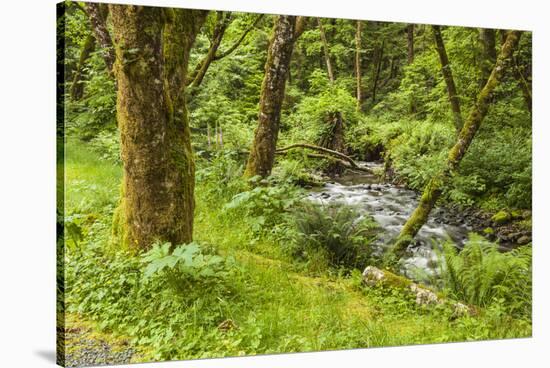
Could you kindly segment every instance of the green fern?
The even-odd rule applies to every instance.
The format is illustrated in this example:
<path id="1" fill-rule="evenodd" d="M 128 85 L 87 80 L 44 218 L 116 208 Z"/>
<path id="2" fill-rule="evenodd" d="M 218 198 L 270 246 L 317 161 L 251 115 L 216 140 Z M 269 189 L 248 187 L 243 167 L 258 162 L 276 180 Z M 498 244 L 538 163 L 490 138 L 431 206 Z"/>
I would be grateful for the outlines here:
<path id="1" fill-rule="evenodd" d="M 295 224 L 297 233 L 292 246 L 292 253 L 296 257 L 308 260 L 315 257 L 320 253 L 326 255 L 329 265 L 337 267 L 341 266 L 348 267 L 363 267 L 370 254 L 369 244 L 376 235 L 376 226 L 371 218 L 362 218 L 353 207 L 341 205 L 318 205 L 311 203 L 305 203 L 295 212 Z"/>
<path id="2" fill-rule="evenodd" d="M 530 316 L 532 302 L 531 261 L 532 257 L 531 246 L 524 246 L 510 252 L 503 253 L 498 250 L 498 246 L 475 234 L 471 234 L 469 239 L 464 248 L 459 252 L 453 244 L 448 243 L 444 245 L 442 268 L 442 273 L 444 285 L 455 297 L 469 303 L 483 307 L 488 307 L 496 302 L 501 302 L 512 315 Z"/>

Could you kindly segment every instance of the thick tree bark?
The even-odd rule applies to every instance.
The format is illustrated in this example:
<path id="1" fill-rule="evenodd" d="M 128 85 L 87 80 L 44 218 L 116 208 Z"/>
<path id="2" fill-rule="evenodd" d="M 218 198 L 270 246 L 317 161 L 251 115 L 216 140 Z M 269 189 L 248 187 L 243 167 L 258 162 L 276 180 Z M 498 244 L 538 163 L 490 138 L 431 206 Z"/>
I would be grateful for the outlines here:
<path id="1" fill-rule="evenodd" d="M 517 31 L 510 31 L 508 35 L 486 84 L 480 92 L 476 102 L 470 111 L 468 118 L 465 123 L 460 132 L 456 143 L 449 152 L 445 168 L 428 183 L 421 197 L 419 205 L 415 210 L 402 229 L 394 247 L 394 251 L 398 253 L 403 252 L 427 220 L 429 214 L 448 183 L 456 172 L 462 159 L 466 153 L 490 107 L 494 92 L 497 87 L 500 83 L 504 73 L 510 65 L 513 54 L 518 44 L 521 32 Z"/>
<path id="2" fill-rule="evenodd" d="M 95 43 L 94 37 L 90 33 L 85 39 L 83 44 L 81 48 L 78 65 L 75 70 L 71 86 L 70 93 L 71 100 L 76 101 L 80 100 L 83 96 L 84 86 L 83 82 L 84 78 L 83 70 L 85 65 L 94 49 Z"/>
<path id="3" fill-rule="evenodd" d="M 113 77 L 113 67 L 115 59 L 115 56 L 113 44 L 107 25 L 107 19 L 109 11 L 107 4 L 95 3 L 85 3 L 85 10 L 90 21 L 95 38 L 100 48 L 101 53 L 106 65 L 108 71 Z"/>
<path id="4" fill-rule="evenodd" d="M 457 132 L 461 130 L 463 122 L 460 105 L 460 101 L 457 92 L 452 72 L 441 33 L 440 26 L 434 25 L 432 28 L 436 47 L 440 60 L 442 73 L 445 81 L 453 115 L 454 124 Z"/>
<path id="5" fill-rule="evenodd" d="M 495 42 L 496 36 L 494 29 L 490 29 L 480 28 L 480 39 L 482 47 L 481 77 L 480 82 L 481 87 L 485 84 L 490 75 L 495 62 L 496 62 L 497 54 Z"/>
<path id="6" fill-rule="evenodd" d="M 280 121 L 281 107 L 284 98 L 286 82 L 295 40 L 294 36 L 296 23 L 296 17 L 283 15 L 278 17 L 273 32 L 268 51 L 260 99 L 259 124 L 255 132 L 255 136 L 244 175 L 250 177 L 258 175 L 264 177 L 270 175 L 273 166 Z"/>
<path id="7" fill-rule="evenodd" d="M 330 52 L 325 32 L 320 18 L 317 18 L 318 26 L 319 28 L 321 41 L 323 46 L 324 58 L 326 64 L 328 76 L 331 83 L 334 83 L 335 79 L 335 76 L 333 68 L 330 57 Z"/>
<path id="8" fill-rule="evenodd" d="M 185 98 L 185 81 L 190 49 L 207 13 L 203 11 L 110 4 L 109 8 L 113 25 L 116 52 L 115 73 L 118 86 L 117 95 L 117 118 L 119 125 L 123 166 L 123 181 L 121 201 L 114 217 L 113 235 L 123 246 L 138 250 L 146 249 L 157 241 L 168 241 L 175 245 L 192 241 L 194 201 L 194 164 Z"/>
<path id="9" fill-rule="evenodd" d="M 361 94 L 361 31 L 362 25 L 361 21 L 356 21 L 356 31 L 355 40 L 356 46 L 355 63 L 356 83 L 356 87 L 357 111 L 361 110 L 362 95 Z"/>
<path id="10" fill-rule="evenodd" d="M 407 27 L 407 62 L 410 66 L 414 61 L 414 37 L 415 25 L 413 24 L 408 24 Z"/>

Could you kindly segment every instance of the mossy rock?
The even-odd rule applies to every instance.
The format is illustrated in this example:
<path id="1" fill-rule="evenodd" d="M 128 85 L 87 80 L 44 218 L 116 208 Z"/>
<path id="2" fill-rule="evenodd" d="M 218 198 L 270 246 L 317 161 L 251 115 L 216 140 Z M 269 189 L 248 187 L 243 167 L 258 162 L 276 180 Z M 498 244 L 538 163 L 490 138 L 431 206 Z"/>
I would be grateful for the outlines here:
<path id="1" fill-rule="evenodd" d="M 493 228 L 488 227 L 484 229 L 483 232 L 484 234 L 489 235 L 494 234 L 494 232 L 495 232 Z"/>
<path id="2" fill-rule="evenodd" d="M 512 215 L 509 211 L 501 210 L 491 217 L 491 220 L 496 224 L 505 224 L 511 221 L 512 219 Z"/>

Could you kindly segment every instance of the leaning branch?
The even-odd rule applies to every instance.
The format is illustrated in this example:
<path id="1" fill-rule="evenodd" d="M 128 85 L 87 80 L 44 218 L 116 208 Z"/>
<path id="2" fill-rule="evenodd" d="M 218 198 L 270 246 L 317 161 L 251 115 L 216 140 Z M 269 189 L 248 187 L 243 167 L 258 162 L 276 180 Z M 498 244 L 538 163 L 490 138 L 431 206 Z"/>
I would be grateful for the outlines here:
<path id="1" fill-rule="evenodd" d="M 326 148 L 310 144 L 304 143 L 296 143 L 276 150 L 276 153 L 281 153 L 292 149 L 301 148 L 314 150 L 319 152 L 326 153 L 323 155 L 315 156 L 321 158 L 326 158 L 327 155 L 330 155 L 331 157 L 335 157 L 341 162 L 346 164 L 344 165 L 359 171 L 370 172 L 370 170 L 359 166 L 352 158 L 340 152 Z"/>
<path id="2" fill-rule="evenodd" d="M 227 56 L 237 49 L 242 42 L 250 32 L 251 31 L 256 27 L 259 22 L 263 17 L 263 13 L 256 18 L 256 19 L 253 24 L 248 27 L 249 28 L 245 29 L 240 38 L 229 48 L 225 51 L 214 56 L 213 61 L 216 61 L 223 58 Z"/>

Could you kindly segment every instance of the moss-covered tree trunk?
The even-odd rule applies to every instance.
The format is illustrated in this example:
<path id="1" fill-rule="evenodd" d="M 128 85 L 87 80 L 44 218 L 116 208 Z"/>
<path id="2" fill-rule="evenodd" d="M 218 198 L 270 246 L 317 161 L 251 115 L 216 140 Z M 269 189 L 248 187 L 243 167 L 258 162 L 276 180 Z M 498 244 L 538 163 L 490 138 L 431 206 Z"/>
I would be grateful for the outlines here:
<path id="1" fill-rule="evenodd" d="M 260 100 L 259 121 L 245 171 L 245 175 L 250 177 L 258 175 L 264 177 L 270 175 L 273 166 L 280 122 L 281 108 L 285 92 L 285 88 L 295 39 L 294 35 L 296 22 L 296 17 L 283 15 L 277 18 L 268 50 L 268 54 L 265 66 L 265 73 L 262 85 Z"/>
<path id="2" fill-rule="evenodd" d="M 170 241 L 173 245 L 192 241 L 194 201 L 194 165 L 184 93 L 185 80 L 190 48 L 207 12 L 200 11 L 125 5 L 109 5 L 113 26 L 116 53 L 115 72 L 118 85 L 117 96 L 117 118 L 119 125 L 123 166 L 123 187 L 120 205 L 116 212 L 114 222 L 114 234 L 123 245 L 139 250 L 149 248 L 154 241 Z"/>
<path id="3" fill-rule="evenodd" d="M 102 56 L 105 62 L 106 66 L 112 77 L 114 63 L 115 59 L 115 55 L 111 36 L 108 29 L 107 22 L 108 14 L 109 12 L 107 4 L 95 3 L 85 3 L 85 9 L 90 21 L 95 38 L 100 48 Z"/>
<path id="4" fill-rule="evenodd" d="M 462 128 L 458 136 L 457 141 L 450 151 L 444 169 L 428 183 L 421 197 L 419 204 L 406 223 L 398 236 L 394 249 L 397 253 L 404 251 L 427 220 L 430 212 L 446 186 L 456 172 L 462 159 L 466 153 L 468 148 L 473 140 L 492 102 L 494 91 L 500 83 L 504 72 L 510 67 L 512 57 L 518 43 L 521 33 L 518 31 L 510 31 L 508 35 L 490 75 L 485 85 L 479 94 L 476 102 L 471 109 L 469 115 Z"/>
<path id="5" fill-rule="evenodd" d="M 355 61 L 356 85 L 356 92 L 357 108 L 356 106 L 357 111 L 361 111 L 362 96 L 361 91 L 362 93 L 361 86 L 361 33 L 362 25 L 361 21 L 356 21 L 356 27 L 355 42 L 356 46 Z"/>
<path id="6" fill-rule="evenodd" d="M 454 125 L 458 133 L 462 129 L 463 122 L 460 105 L 460 101 L 457 92 L 451 68 L 442 36 L 440 26 L 434 25 L 432 27 L 436 49 L 440 59 L 441 69 L 446 85 L 449 99 L 453 116 Z"/>
<path id="7" fill-rule="evenodd" d="M 76 101 L 80 100 L 82 98 L 84 90 L 84 75 L 83 71 L 86 64 L 94 49 L 95 44 L 95 40 L 92 34 L 89 34 L 85 39 L 81 48 L 80 52 L 79 61 L 74 73 L 70 90 L 70 94 L 71 100 Z"/>

